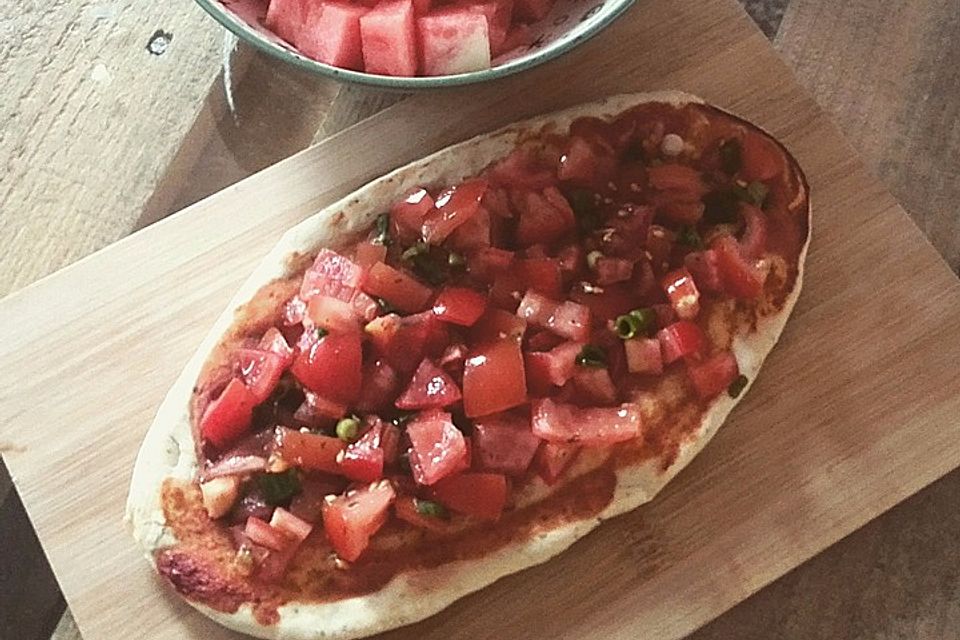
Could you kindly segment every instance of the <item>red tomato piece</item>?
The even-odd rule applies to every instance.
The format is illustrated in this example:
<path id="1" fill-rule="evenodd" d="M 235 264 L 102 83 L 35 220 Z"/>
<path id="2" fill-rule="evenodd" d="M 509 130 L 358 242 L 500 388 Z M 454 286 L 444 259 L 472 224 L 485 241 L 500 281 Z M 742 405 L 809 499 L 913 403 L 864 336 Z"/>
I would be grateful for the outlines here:
<path id="1" fill-rule="evenodd" d="M 706 337 L 698 326 L 688 320 L 680 320 L 658 331 L 657 336 L 661 346 L 664 364 L 669 364 L 681 358 L 686 358 L 701 353 L 706 343 Z"/>
<path id="2" fill-rule="evenodd" d="M 273 527 L 263 520 L 254 516 L 247 518 L 246 524 L 244 529 L 244 533 L 251 542 L 276 551 L 283 551 L 294 545 L 294 539 L 290 537 L 284 532 Z"/>
<path id="3" fill-rule="evenodd" d="M 775 147 L 773 142 L 768 140 L 765 136 L 751 132 L 745 135 L 741 142 L 742 167 L 739 174 L 747 181 L 765 181 L 777 177 L 783 170 L 783 164 L 779 150 Z"/>
<path id="4" fill-rule="evenodd" d="M 532 426 L 534 434 L 546 441 L 561 444 L 577 444 L 588 447 L 597 446 L 604 446 L 633 439 L 639 436 L 641 431 L 641 416 L 639 407 L 631 403 L 625 403 L 617 407 L 601 407 L 579 408 L 573 405 L 556 402 L 548 398 L 532 401 Z"/>
<path id="5" fill-rule="evenodd" d="M 556 302 L 537 292 L 527 292 L 521 300 L 517 310 L 517 316 L 529 323 L 536 326 L 547 327 L 559 306 Z"/>
<path id="6" fill-rule="evenodd" d="M 630 280 L 632 278 L 634 265 L 633 261 L 621 258 L 608 257 L 604 256 L 597 259 L 595 268 L 597 285 L 605 286 Z"/>
<path id="7" fill-rule="evenodd" d="M 677 318 L 675 311 L 671 305 L 667 304 L 654 304 L 652 307 L 657 319 L 656 325 L 661 328 L 666 327 L 675 322 Z"/>
<path id="8" fill-rule="evenodd" d="M 424 75 L 430 76 L 456 74 L 489 68 L 491 59 L 488 24 L 485 16 L 466 8 L 449 6 L 431 12 L 418 18 L 417 23 L 420 41 Z"/>
<path id="9" fill-rule="evenodd" d="M 356 332 L 360 319 L 357 315 L 352 304 L 333 297 L 322 295 L 315 295 L 309 299 L 307 305 L 306 316 L 315 327 L 319 327 L 332 332 Z"/>
<path id="10" fill-rule="evenodd" d="M 717 293 L 722 290 L 722 285 L 716 252 L 710 248 L 706 250 L 691 253 L 685 256 L 684 263 L 691 274 L 698 289 L 710 292 Z"/>
<path id="11" fill-rule="evenodd" d="M 571 464 L 579 453 L 581 448 L 579 445 L 563 444 L 548 442 L 543 442 L 535 459 L 535 463 L 538 475 L 549 485 L 554 484 Z"/>
<path id="12" fill-rule="evenodd" d="M 463 385 L 463 402 L 466 415 L 471 418 L 500 412 L 527 402 L 526 379 L 524 369 L 524 363 L 519 341 L 509 339 L 492 341 L 472 348 L 465 362 Z"/>
<path id="13" fill-rule="evenodd" d="M 571 298 L 576 302 L 588 308 L 592 316 L 599 322 L 604 323 L 609 320 L 613 320 L 637 307 L 637 293 L 631 285 L 616 284 L 603 287 L 602 293 L 585 292 L 577 286 L 571 293 Z"/>
<path id="14" fill-rule="evenodd" d="M 500 340 L 510 340 L 519 344 L 526 330 L 527 324 L 524 320 L 515 315 L 501 309 L 489 308 L 471 329 L 469 336 L 472 343 L 482 343 Z"/>
<path id="15" fill-rule="evenodd" d="M 591 325 L 589 308 L 568 300 L 560 304 L 548 322 L 547 327 L 556 334 L 573 341 L 584 342 L 589 338 Z"/>
<path id="16" fill-rule="evenodd" d="M 686 200 L 696 201 L 706 193 L 706 186 L 699 171 L 688 166 L 676 164 L 663 164 L 658 166 L 651 166 L 647 168 L 647 177 L 651 186 L 657 190 L 682 192 L 694 196 Z"/>
<path id="17" fill-rule="evenodd" d="M 269 526 L 285 534 L 298 543 L 302 542 L 308 537 L 312 530 L 312 525 L 308 522 L 304 521 L 282 507 L 276 507 L 269 523 Z"/>
<path id="18" fill-rule="evenodd" d="M 402 200 L 393 205 L 391 209 L 391 219 L 401 238 L 411 242 L 419 238 L 424 217 L 434 208 L 434 200 L 426 190 L 418 187 L 409 191 Z"/>
<path id="19" fill-rule="evenodd" d="M 561 249 L 557 255 L 557 260 L 562 275 L 573 277 L 582 271 L 585 264 L 585 256 L 583 248 L 579 243 L 573 243 Z"/>
<path id="20" fill-rule="evenodd" d="M 301 53 L 311 58 L 333 66 L 361 71 L 363 64 L 360 25 L 360 19 L 369 9 L 361 5 L 355 5 L 343 2 L 326 1 L 310 6 L 295 43 Z"/>
<path id="21" fill-rule="evenodd" d="M 581 136 L 573 135 L 569 140 L 562 155 L 560 156 L 557 174 L 559 180 L 577 186 L 593 188 L 606 188 L 615 170 L 615 162 L 611 150 L 605 145 L 595 145 Z"/>
<path id="22" fill-rule="evenodd" d="M 389 509 L 396 496 L 395 491 L 389 482 L 381 481 L 368 486 L 352 490 L 323 504 L 323 521 L 325 531 L 334 551 L 343 559 L 352 562 L 357 561 L 368 546 L 370 539 L 385 523 L 389 514 Z"/>
<path id="23" fill-rule="evenodd" d="M 520 216 L 515 235 L 516 242 L 523 247 L 535 244 L 549 244 L 558 240 L 575 229 L 576 220 L 572 209 L 564 197 L 556 188 L 551 186 L 544 189 L 542 193 L 528 191 L 519 198 L 520 206 Z"/>
<path id="24" fill-rule="evenodd" d="M 688 362 L 687 367 L 688 374 L 700 398 L 707 400 L 714 398 L 729 387 L 739 374 L 738 364 L 734 355 L 730 352 L 721 352 L 701 362 Z"/>
<path id="25" fill-rule="evenodd" d="M 383 358 L 400 374 L 411 374 L 424 357 L 439 357 L 449 342 L 449 335 L 445 324 L 431 310 L 425 312 L 401 318 L 393 313 L 376 319 L 366 326 L 365 331 L 370 338 L 378 355 Z"/>
<path id="26" fill-rule="evenodd" d="M 265 23 L 267 27 L 280 37 L 290 43 L 295 43 L 301 29 L 307 9 L 302 0 L 270 0 L 265 17 Z"/>
<path id="27" fill-rule="evenodd" d="M 651 374 L 661 374 L 663 370 L 663 357 L 661 351 L 660 341 L 655 338 L 634 338 L 624 342 L 628 370 L 632 373 Z"/>
<path id="28" fill-rule="evenodd" d="M 456 228 L 448 237 L 445 243 L 448 248 L 460 253 L 469 253 L 490 246 L 492 229 L 491 215 L 487 209 L 481 205 L 475 214 L 464 223 Z"/>
<path id="29" fill-rule="evenodd" d="M 417 505 L 419 500 L 412 496 L 399 496 L 394 505 L 395 514 L 400 519 L 411 524 L 416 527 L 430 531 L 441 533 L 447 531 L 450 527 L 449 522 L 445 519 L 437 516 L 420 513 Z"/>
<path id="30" fill-rule="evenodd" d="M 276 452 L 283 460 L 292 465 L 308 471 L 315 471 L 336 474 L 341 472 L 337 458 L 346 447 L 345 442 L 335 437 L 303 432 L 286 428 L 279 428 L 276 443 Z"/>
<path id="31" fill-rule="evenodd" d="M 671 255 L 676 237 L 675 233 L 658 225 L 651 225 L 648 230 L 646 247 L 647 251 L 650 255 L 650 262 L 655 270 L 662 273 L 667 267 L 668 261 Z"/>
<path id="32" fill-rule="evenodd" d="M 434 302 L 433 311 L 440 319 L 450 323 L 468 327 L 474 325 L 483 314 L 486 308 L 487 302 L 486 296 L 472 289 L 461 287 L 451 287 L 447 286 L 441 291 Z"/>
<path id="33" fill-rule="evenodd" d="M 238 349 L 237 354 L 237 363 L 240 376 L 252 396 L 254 405 L 264 402 L 272 393 L 285 369 L 283 358 L 272 352 L 255 349 Z"/>
<path id="34" fill-rule="evenodd" d="M 264 334 L 259 343 L 259 349 L 273 353 L 280 357 L 285 367 L 289 366 L 292 362 L 293 358 L 293 350 L 288 343 L 278 328 L 274 327 L 270 327 Z"/>
<path id="35" fill-rule="evenodd" d="M 395 370 L 384 359 L 370 358 L 364 363 L 360 396 L 357 402 L 357 409 L 362 412 L 377 412 L 391 406 L 398 391 L 399 378 Z"/>
<path id="36" fill-rule="evenodd" d="M 591 404 L 608 405 L 616 404 L 617 394 L 616 388 L 612 381 L 609 371 L 605 368 L 583 367 L 578 366 L 572 380 L 579 395 Z"/>
<path id="37" fill-rule="evenodd" d="M 340 418 L 346 413 L 347 407 L 342 404 L 334 402 L 308 390 L 304 390 L 305 397 L 304 401 L 294 414 L 294 419 L 313 428 L 320 428 L 330 425 L 331 420 Z"/>
<path id="38" fill-rule="evenodd" d="M 439 502 L 453 511 L 484 520 L 495 521 L 500 517 L 506 504 L 508 486 L 506 477 L 500 474 L 467 472 L 446 478 L 433 487 L 433 494 Z"/>
<path id="39" fill-rule="evenodd" d="M 495 184 L 513 188 L 520 188 L 538 191 L 556 183 L 556 178 L 552 171 L 540 161 L 536 154 L 532 149 L 525 147 L 518 147 L 507 156 L 493 164 L 487 171 L 487 176 Z M 508 204 L 504 202 L 493 209 L 499 210 L 502 217 L 512 217 Z"/>
<path id="40" fill-rule="evenodd" d="M 449 406 L 461 401 L 461 391 L 447 373 L 426 357 L 420 364 L 406 389 L 395 402 L 396 407 L 404 410 L 438 408 Z"/>
<path id="41" fill-rule="evenodd" d="M 200 421 L 200 430 L 203 438 L 218 448 L 222 448 L 237 439 L 248 431 L 252 417 L 252 411 L 256 403 L 254 395 L 240 379 L 232 378 L 223 392 L 207 406 Z"/>
<path id="42" fill-rule="evenodd" d="M 405 273 L 383 263 L 377 263 L 370 270 L 363 288 L 366 293 L 385 299 L 396 308 L 406 313 L 416 313 L 426 308 L 433 294 L 433 290 Z"/>
<path id="43" fill-rule="evenodd" d="M 381 243 L 370 241 L 365 241 L 358 244 L 355 250 L 355 262 L 362 268 L 366 270 L 378 262 L 382 262 L 386 259 L 387 247 Z"/>
<path id="44" fill-rule="evenodd" d="M 525 474 L 541 442 L 531 431 L 529 421 L 521 417 L 504 414 L 498 414 L 476 421 L 472 435 L 474 458 L 483 470 L 516 476 Z"/>
<path id="45" fill-rule="evenodd" d="M 347 446 L 339 461 L 341 473 L 349 479 L 359 482 L 373 482 L 382 478 L 385 461 L 385 457 L 381 441 L 383 430 L 383 424 L 379 419 L 375 419 L 364 434 L 356 441 Z"/>
<path id="46" fill-rule="evenodd" d="M 350 406 L 354 404 L 359 397 L 362 378 L 362 363 L 361 336 L 358 332 L 332 333 L 317 340 L 315 332 L 305 332 L 297 346 L 297 351 L 291 370 L 294 376 L 308 389 L 332 401 Z"/>
<path id="47" fill-rule="evenodd" d="M 530 258 L 519 260 L 515 263 L 515 268 L 526 289 L 542 293 L 547 296 L 553 298 L 560 297 L 562 290 L 562 279 L 559 262 L 556 258 Z"/>
<path id="48" fill-rule="evenodd" d="M 345 302 L 350 302 L 364 278 L 364 270 L 357 264 L 348 258 L 328 249 L 321 249 L 313 264 L 306 270 L 300 289 L 300 299 L 307 300 L 316 295 L 322 295 L 332 297 Z"/>
<path id="49" fill-rule="evenodd" d="M 664 215 L 668 219 L 681 224 L 694 225 L 702 219 L 705 211 L 705 206 L 702 202 L 686 201 L 681 200 L 666 202 L 660 205 L 658 211 Z"/>
<path id="50" fill-rule="evenodd" d="M 562 386 L 576 374 L 576 358 L 582 349 L 584 343 L 574 342 L 565 342 L 546 352 L 527 353 L 525 358 L 531 358 L 542 363 L 547 380 L 551 385 Z"/>
<path id="51" fill-rule="evenodd" d="M 744 257 L 736 240 L 730 236 L 720 236 L 714 240 L 711 247 L 716 252 L 718 270 L 724 291 L 737 298 L 746 299 L 756 299 L 762 295 L 764 282 L 762 273 Z"/>
<path id="52" fill-rule="evenodd" d="M 746 222 L 746 227 L 740 243 L 742 254 L 749 259 L 756 259 L 761 257 L 766 249 L 767 241 L 767 223 L 765 214 L 759 209 L 749 204 L 742 204 L 740 210 Z"/>
<path id="53" fill-rule="evenodd" d="M 434 209 L 428 212 L 423 221 L 421 230 L 424 240 L 431 244 L 440 244 L 458 227 L 472 218 L 480 208 L 480 202 L 488 186 L 487 180 L 481 179 L 471 179 L 449 188 L 444 191 L 437 197 Z"/>
<path id="54" fill-rule="evenodd" d="M 666 274 L 661 281 L 661 285 L 678 317 L 682 319 L 693 319 L 699 314 L 700 308 L 699 300 L 700 295 L 693 278 L 689 271 L 684 267 Z"/>
<path id="55" fill-rule="evenodd" d="M 300 325 L 305 317 L 306 308 L 306 304 L 303 299 L 298 296 L 294 296 L 284 304 L 281 315 L 283 326 L 288 327 Z"/>
<path id="56" fill-rule="evenodd" d="M 493 247 L 486 247 L 470 254 L 467 258 L 467 269 L 472 276 L 484 281 L 490 282 L 497 274 L 509 269 L 514 257 L 513 252 Z"/>
<path id="57" fill-rule="evenodd" d="M 461 469 L 467 450 L 467 446 L 462 433 L 453 425 L 451 414 L 436 410 L 422 412 L 409 422 L 406 429 L 412 445 L 410 460 L 416 482 L 422 485 L 431 485 Z"/>
<path id="58" fill-rule="evenodd" d="M 379 4 L 372 10 L 360 18 L 360 28 L 364 71 L 368 73 L 396 76 L 415 76 L 418 68 L 417 39 L 413 0 L 388 0 Z"/>

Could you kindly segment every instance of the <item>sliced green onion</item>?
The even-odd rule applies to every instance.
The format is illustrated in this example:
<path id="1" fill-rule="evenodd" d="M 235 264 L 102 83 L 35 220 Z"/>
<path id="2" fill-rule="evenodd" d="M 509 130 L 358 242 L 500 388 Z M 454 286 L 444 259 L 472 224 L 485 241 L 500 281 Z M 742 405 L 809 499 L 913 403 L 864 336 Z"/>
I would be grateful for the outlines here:
<path id="1" fill-rule="evenodd" d="M 762 208 L 765 202 L 769 192 L 769 188 L 763 183 L 758 181 L 750 182 L 746 189 L 746 191 L 749 201 L 755 205 Z"/>
<path id="2" fill-rule="evenodd" d="M 641 308 L 630 311 L 629 315 L 637 320 L 637 335 L 651 336 L 655 331 L 657 327 L 657 316 L 655 311 L 651 308 Z"/>
<path id="3" fill-rule="evenodd" d="M 748 378 L 744 375 L 741 374 L 728 386 L 728 394 L 733 398 L 737 398 L 741 394 L 748 384 Z"/>
<path id="4" fill-rule="evenodd" d="M 372 240 L 374 243 L 389 246 L 391 239 L 389 233 L 389 214 L 385 213 L 378 216 L 375 223 L 375 234 Z"/>
<path id="5" fill-rule="evenodd" d="M 381 313 L 388 314 L 396 312 L 397 310 L 392 304 L 383 298 L 377 297 L 375 300 Z"/>
<path id="6" fill-rule="evenodd" d="M 414 500 L 417 513 L 431 517 L 446 519 L 449 515 L 447 509 L 442 505 L 440 503 L 428 500 L 417 499 L 415 498 Z"/>
<path id="7" fill-rule="evenodd" d="M 359 434 L 360 426 L 360 420 L 353 416 L 352 416 L 341 419 L 336 426 L 336 434 L 338 438 L 347 442 L 352 442 L 356 440 Z"/>
<path id="8" fill-rule="evenodd" d="M 575 361 L 577 365 L 596 368 L 603 368 L 607 366 L 605 352 L 598 346 L 587 344 L 582 348 Z"/>
<path id="9" fill-rule="evenodd" d="M 595 250 L 588 253 L 586 257 L 587 265 L 591 270 L 595 270 L 597 266 L 598 260 L 605 255 L 600 251 Z"/>
<path id="10" fill-rule="evenodd" d="M 315 329 L 315 333 L 316 337 L 318 340 L 323 338 L 329 334 L 329 332 L 325 329 L 321 327 L 316 327 Z"/>
<path id="11" fill-rule="evenodd" d="M 678 242 L 683 245 L 687 246 L 694 249 L 702 249 L 704 245 L 702 240 L 699 234 L 693 226 L 687 226 L 682 228 L 678 236 Z"/>
<path id="12" fill-rule="evenodd" d="M 264 473 L 257 477 L 257 484 L 266 501 L 273 506 L 286 503 L 301 490 L 300 479 L 296 469 L 291 468 L 281 473 Z"/>
<path id="13" fill-rule="evenodd" d="M 637 334 L 640 327 L 640 322 L 639 318 L 631 314 L 626 314 L 618 317 L 615 322 L 615 328 L 618 335 L 621 339 L 627 340 L 635 337 Z"/>
<path id="14" fill-rule="evenodd" d="M 731 139 L 726 141 L 720 146 L 719 151 L 721 167 L 726 174 L 732 175 L 739 171 L 742 165 L 742 153 L 739 141 L 735 139 Z"/>
<path id="15" fill-rule="evenodd" d="M 454 252 L 450 252 L 448 255 L 448 265 L 454 268 L 462 267 L 466 265 L 466 260 L 464 256 L 458 253 Z"/>

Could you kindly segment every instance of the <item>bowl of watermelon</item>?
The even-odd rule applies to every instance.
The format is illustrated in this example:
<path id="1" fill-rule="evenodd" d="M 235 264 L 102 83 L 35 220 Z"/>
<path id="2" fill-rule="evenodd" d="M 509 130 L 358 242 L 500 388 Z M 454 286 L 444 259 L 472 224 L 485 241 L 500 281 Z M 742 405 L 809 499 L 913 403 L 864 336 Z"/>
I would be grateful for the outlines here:
<path id="1" fill-rule="evenodd" d="M 271 55 L 309 71 L 340 80 L 403 90 L 467 84 L 496 78 L 526 69 L 558 56 L 599 32 L 619 15 L 635 0 L 196 0 L 209 14 L 244 41 Z"/>

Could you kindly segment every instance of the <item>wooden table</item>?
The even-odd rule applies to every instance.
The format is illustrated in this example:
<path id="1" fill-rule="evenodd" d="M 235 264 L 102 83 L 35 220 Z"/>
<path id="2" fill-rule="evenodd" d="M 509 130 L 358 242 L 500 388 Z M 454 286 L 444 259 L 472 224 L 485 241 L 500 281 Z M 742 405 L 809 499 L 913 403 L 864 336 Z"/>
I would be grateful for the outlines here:
<path id="1" fill-rule="evenodd" d="M 88 0 L 71 6 L 30 9 L 16 20 L 24 36 L 17 46 L 0 49 L 0 71 L 15 97 L 0 105 L 0 152 L 8 161 L 0 178 L 0 233 L 7 251 L 0 255 L 0 293 L 9 292 L 355 122 L 400 98 L 312 78 L 241 49 L 230 57 L 232 106 L 224 98 L 222 32 L 188 3 L 160 3 L 151 7 L 101 4 Z M 955 271 L 960 267 L 960 225 L 951 205 L 959 194 L 960 126 L 957 121 L 960 86 L 960 8 L 956 0 L 851 1 L 793 0 L 745 0 L 745 4 L 817 98 L 831 112 L 871 166 L 884 179 Z M 695 634 L 696 638 L 837 637 L 960 637 L 960 604 L 956 600 L 960 561 L 952 552 L 960 541 L 960 516 L 950 502 L 960 488 L 960 474 L 955 472 L 764 590 Z M 4 470 L 0 477 L 0 639 L 47 637 L 64 607 Z M 158 31 L 173 35 L 165 54 L 152 56 L 144 47 Z M 78 637 L 67 614 L 54 635 L 62 639 Z"/>

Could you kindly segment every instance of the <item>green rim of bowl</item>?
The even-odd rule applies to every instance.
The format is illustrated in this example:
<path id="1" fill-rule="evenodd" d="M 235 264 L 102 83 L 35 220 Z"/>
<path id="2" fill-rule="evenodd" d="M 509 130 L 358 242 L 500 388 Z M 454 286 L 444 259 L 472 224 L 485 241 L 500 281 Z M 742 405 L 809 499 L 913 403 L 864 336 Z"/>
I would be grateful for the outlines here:
<path id="1" fill-rule="evenodd" d="M 265 53 L 309 72 L 329 77 L 339 81 L 400 90 L 410 90 L 459 86 L 487 81 L 511 75 L 549 61 L 568 51 L 597 34 L 625 12 L 637 0 L 606 0 L 613 5 L 610 11 L 574 37 L 556 42 L 555 46 L 545 48 L 535 55 L 519 58 L 488 69 L 455 75 L 402 77 L 376 75 L 336 67 L 310 59 L 266 39 L 244 21 L 232 13 L 218 0 L 195 0 L 203 9 L 224 27 L 245 42 Z"/>

